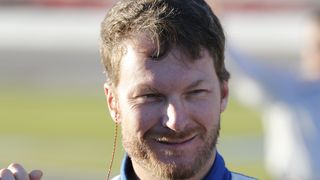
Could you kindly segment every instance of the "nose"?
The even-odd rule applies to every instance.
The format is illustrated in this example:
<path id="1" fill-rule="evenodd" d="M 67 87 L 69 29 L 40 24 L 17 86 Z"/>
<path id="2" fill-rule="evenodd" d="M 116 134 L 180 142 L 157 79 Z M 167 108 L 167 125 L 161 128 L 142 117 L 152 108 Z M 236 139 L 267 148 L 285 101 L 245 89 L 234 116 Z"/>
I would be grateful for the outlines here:
<path id="1" fill-rule="evenodd" d="M 179 132 L 183 131 L 187 126 L 189 122 L 187 110 L 183 105 L 183 103 L 177 100 L 176 100 L 168 103 L 168 105 L 166 109 L 165 115 L 163 119 L 163 125 L 168 128 L 174 131 Z"/>

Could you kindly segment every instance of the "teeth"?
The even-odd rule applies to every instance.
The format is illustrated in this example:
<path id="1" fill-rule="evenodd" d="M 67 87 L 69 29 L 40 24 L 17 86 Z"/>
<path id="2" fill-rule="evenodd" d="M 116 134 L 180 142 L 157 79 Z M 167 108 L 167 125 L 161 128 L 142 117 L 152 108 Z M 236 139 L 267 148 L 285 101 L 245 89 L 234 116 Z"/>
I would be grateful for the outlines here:
<path id="1" fill-rule="evenodd" d="M 173 139 L 162 138 L 158 138 L 154 140 L 156 140 L 156 141 L 161 143 L 172 144 L 183 143 L 192 139 L 193 138 L 181 139 L 177 139 L 173 140 Z"/>
<path id="2" fill-rule="evenodd" d="M 165 143 L 169 143 L 172 142 L 170 143 L 174 142 L 167 139 L 161 138 L 158 139 L 156 139 L 156 141 Z"/>

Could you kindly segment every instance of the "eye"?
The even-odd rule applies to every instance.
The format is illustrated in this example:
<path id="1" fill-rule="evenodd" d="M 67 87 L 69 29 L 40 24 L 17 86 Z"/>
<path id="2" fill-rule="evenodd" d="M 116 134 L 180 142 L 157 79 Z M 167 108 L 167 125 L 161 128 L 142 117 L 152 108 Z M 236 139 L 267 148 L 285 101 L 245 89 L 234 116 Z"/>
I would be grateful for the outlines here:
<path id="1" fill-rule="evenodd" d="M 152 93 L 148 94 L 142 95 L 142 97 L 147 98 L 157 98 L 161 96 L 158 94 L 150 94 Z"/>
<path id="2" fill-rule="evenodd" d="M 161 94 L 153 93 L 146 93 L 148 94 L 144 94 L 137 97 L 139 101 L 140 100 L 143 103 L 157 102 L 162 101 L 163 97 Z"/>
<path id="3" fill-rule="evenodd" d="M 203 89 L 195 89 L 197 90 L 193 90 L 187 93 L 190 95 L 194 95 L 203 94 L 207 92 L 207 90 Z"/>
<path id="4" fill-rule="evenodd" d="M 197 89 L 187 92 L 187 98 L 193 98 L 202 97 L 206 95 L 207 95 L 207 94 L 209 91 L 205 89 Z"/>

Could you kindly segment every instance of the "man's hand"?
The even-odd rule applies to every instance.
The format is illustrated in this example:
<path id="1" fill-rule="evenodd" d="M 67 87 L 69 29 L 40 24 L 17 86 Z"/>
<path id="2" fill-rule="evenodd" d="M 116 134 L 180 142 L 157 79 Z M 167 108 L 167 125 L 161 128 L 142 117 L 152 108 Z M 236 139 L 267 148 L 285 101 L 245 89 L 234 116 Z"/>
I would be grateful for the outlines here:
<path id="1" fill-rule="evenodd" d="M 38 170 L 34 170 L 32 171 L 28 174 L 24 168 L 21 165 L 14 163 L 10 165 L 9 164 L 8 168 L 0 170 L 0 180 L 41 180 L 42 175 L 43 175 L 42 171 Z"/>

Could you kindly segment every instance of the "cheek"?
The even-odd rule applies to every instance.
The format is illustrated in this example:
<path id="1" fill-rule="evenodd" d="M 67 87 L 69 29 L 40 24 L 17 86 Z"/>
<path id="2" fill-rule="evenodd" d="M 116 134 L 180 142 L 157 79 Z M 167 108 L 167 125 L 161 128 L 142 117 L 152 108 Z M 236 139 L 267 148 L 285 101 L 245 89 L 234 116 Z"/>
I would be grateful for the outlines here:
<path id="1" fill-rule="evenodd" d="M 160 119 L 161 119 L 160 107 L 155 106 L 151 105 L 139 105 L 132 107 L 128 108 L 128 110 L 125 114 L 122 121 L 123 124 L 122 127 L 125 128 L 133 133 L 137 134 L 138 137 L 143 137 L 143 136 L 146 132 L 157 124 L 158 124 Z"/>
<path id="2" fill-rule="evenodd" d="M 200 102 L 193 104 L 191 108 L 192 110 L 192 114 L 197 117 L 193 118 L 197 120 L 198 121 L 202 121 L 198 123 L 200 123 L 205 126 L 211 125 L 214 124 L 218 124 L 218 122 L 220 118 L 220 104 L 217 100 L 217 102 L 213 101 L 204 101 Z"/>

